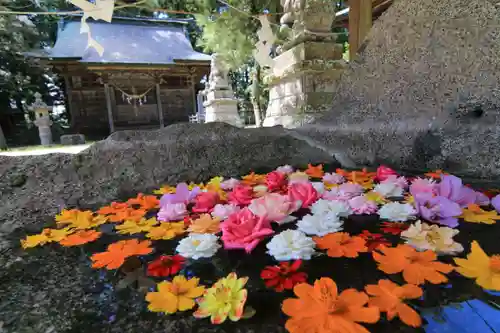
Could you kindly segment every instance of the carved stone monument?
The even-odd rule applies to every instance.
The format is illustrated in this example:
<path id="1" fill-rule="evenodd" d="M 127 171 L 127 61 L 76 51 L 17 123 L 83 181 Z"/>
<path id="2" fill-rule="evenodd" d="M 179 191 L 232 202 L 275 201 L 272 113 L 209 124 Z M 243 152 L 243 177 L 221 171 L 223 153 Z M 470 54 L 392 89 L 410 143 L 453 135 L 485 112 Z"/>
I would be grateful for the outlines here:
<path id="1" fill-rule="evenodd" d="M 342 58 L 343 50 L 343 45 L 336 43 L 338 35 L 330 32 L 335 15 L 335 3 L 327 0 L 286 0 L 282 2 L 285 12 L 281 20 L 281 32 L 288 31 L 289 39 L 280 49 L 281 54 L 274 58 L 271 68 L 271 74 L 267 79 L 269 86 L 269 102 L 263 126 L 283 125 L 285 127 L 296 127 L 308 122 L 311 115 L 319 113 L 327 109 L 331 105 L 336 84 L 341 73 L 346 64 Z"/>
<path id="2" fill-rule="evenodd" d="M 243 124 L 239 116 L 237 106 L 237 100 L 233 97 L 233 92 L 229 84 L 227 76 L 228 72 L 219 55 L 213 53 L 211 64 L 211 70 L 206 90 L 205 89 L 206 100 L 203 104 L 205 108 L 205 122 L 224 122 L 242 128 Z"/>
<path id="3" fill-rule="evenodd" d="M 53 124 L 50 118 L 49 113 L 52 107 L 48 106 L 41 98 L 41 94 L 37 93 L 35 95 L 35 102 L 29 108 L 35 113 L 36 117 L 34 124 L 38 127 L 40 140 L 42 145 L 47 146 L 52 145 L 52 135 L 50 126 Z"/>

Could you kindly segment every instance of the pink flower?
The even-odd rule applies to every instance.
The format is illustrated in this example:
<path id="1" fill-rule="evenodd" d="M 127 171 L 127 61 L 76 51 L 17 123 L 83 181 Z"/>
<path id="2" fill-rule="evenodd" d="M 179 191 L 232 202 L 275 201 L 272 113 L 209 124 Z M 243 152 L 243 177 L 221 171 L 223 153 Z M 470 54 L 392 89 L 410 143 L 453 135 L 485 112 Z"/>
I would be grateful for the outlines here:
<path id="1" fill-rule="evenodd" d="M 491 203 L 492 205 L 499 214 L 500 212 L 500 195 L 496 195 L 495 197 L 491 199 Z"/>
<path id="2" fill-rule="evenodd" d="M 253 188 L 249 186 L 243 185 L 236 185 L 233 190 L 229 195 L 229 201 L 232 203 L 239 205 L 246 205 L 250 204 L 251 200 L 253 200 Z"/>
<path id="3" fill-rule="evenodd" d="M 199 194 L 198 195 L 195 199 L 195 204 L 192 209 L 193 212 L 198 213 L 206 213 L 211 212 L 211 211 L 217 203 L 219 203 L 220 199 L 218 193 L 210 191 L 206 192 L 203 192 Z"/>
<path id="4" fill-rule="evenodd" d="M 394 184 L 401 188 L 405 189 L 408 188 L 408 183 L 407 179 L 403 176 L 399 177 L 396 175 L 388 175 L 386 179 L 380 182 L 382 184 Z"/>
<path id="5" fill-rule="evenodd" d="M 251 204 L 247 207 L 251 212 L 257 216 L 266 218 L 267 221 L 274 221 L 280 224 L 295 220 L 295 218 L 290 215 L 301 207 L 301 201 L 291 201 L 289 197 L 275 193 L 270 193 L 260 198 L 252 200 Z"/>
<path id="6" fill-rule="evenodd" d="M 409 188 L 410 193 L 414 196 L 418 194 L 426 193 L 431 194 L 435 194 L 437 190 L 436 184 L 433 180 L 420 178 L 415 178 L 412 182 Z"/>
<path id="7" fill-rule="evenodd" d="M 441 175 L 441 181 L 437 187 L 437 195 L 447 198 L 452 201 L 460 205 L 460 207 L 465 207 L 469 204 L 477 204 L 480 202 L 485 202 L 484 197 L 480 196 L 478 192 L 468 187 L 463 185 L 462 180 L 458 177 L 451 175 Z"/>
<path id="8" fill-rule="evenodd" d="M 160 210 L 157 215 L 158 220 L 161 221 L 178 221 L 183 219 L 187 214 L 186 204 L 182 203 L 168 203 L 163 205 L 162 205 Z"/>
<path id="9" fill-rule="evenodd" d="M 294 183 L 289 185 L 288 190 L 288 195 L 291 201 L 301 201 L 302 205 L 300 206 L 303 208 L 307 208 L 319 199 L 319 194 L 310 182 L 305 183 Z"/>
<path id="10" fill-rule="evenodd" d="M 265 237 L 274 233 L 269 224 L 264 217 L 259 217 L 253 214 L 248 208 L 244 208 L 244 209 L 231 215 L 225 222 L 221 224 L 222 234 L 221 238 L 224 244 L 224 249 L 244 249 L 249 254 Z"/>
<path id="11" fill-rule="evenodd" d="M 367 199 L 365 196 L 361 195 L 353 198 L 348 201 L 349 204 L 355 214 L 373 214 L 377 212 L 378 211 L 378 207 L 376 203 Z"/>
<path id="12" fill-rule="evenodd" d="M 197 195 L 201 191 L 199 187 L 195 187 L 190 191 L 186 183 L 179 183 L 176 187 L 176 193 L 168 193 L 163 195 L 160 200 L 160 206 L 167 204 L 173 204 L 182 203 L 187 204 L 191 202 Z"/>
<path id="13" fill-rule="evenodd" d="M 329 191 L 327 191 L 323 194 L 322 198 L 328 200 L 335 200 L 346 201 L 362 194 L 365 191 L 361 185 L 352 183 L 346 183 L 334 188 Z"/>
<path id="14" fill-rule="evenodd" d="M 217 204 L 214 208 L 212 212 L 212 216 L 221 219 L 219 220 L 224 220 L 234 213 L 235 213 L 241 210 L 242 209 L 238 206 L 233 204 L 227 204 L 225 205 L 221 204 Z"/>
<path id="15" fill-rule="evenodd" d="M 270 192 L 281 189 L 282 187 L 287 185 L 287 181 L 286 176 L 285 174 L 277 171 L 269 172 L 266 176 L 266 183 L 267 187 Z"/>
<path id="16" fill-rule="evenodd" d="M 394 170 L 388 167 L 381 165 L 383 166 L 379 166 L 376 171 L 376 175 L 375 179 L 380 182 L 386 180 L 389 176 L 393 175 L 397 176 L 397 172 Z"/>
<path id="17" fill-rule="evenodd" d="M 276 171 L 287 175 L 292 173 L 294 172 L 294 168 L 292 166 L 288 165 L 284 165 L 277 168 Z"/>
<path id="18" fill-rule="evenodd" d="M 341 175 L 336 173 L 325 173 L 322 180 L 327 183 L 330 184 L 341 184 L 345 182 L 345 178 Z"/>
<path id="19" fill-rule="evenodd" d="M 220 187 L 224 190 L 232 190 L 236 185 L 240 184 L 240 180 L 233 178 L 229 178 L 231 179 L 226 180 L 222 182 L 221 181 Z"/>

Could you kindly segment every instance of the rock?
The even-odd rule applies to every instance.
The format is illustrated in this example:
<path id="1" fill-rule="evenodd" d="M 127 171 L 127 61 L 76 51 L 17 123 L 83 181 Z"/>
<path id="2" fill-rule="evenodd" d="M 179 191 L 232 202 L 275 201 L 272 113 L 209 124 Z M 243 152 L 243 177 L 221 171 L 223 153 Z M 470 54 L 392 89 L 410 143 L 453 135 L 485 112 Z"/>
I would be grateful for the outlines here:
<path id="1" fill-rule="evenodd" d="M 86 143 L 85 138 L 86 137 L 82 134 L 72 134 L 68 135 L 62 135 L 60 138 L 61 145 L 79 145 L 84 144 Z"/>
<path id="2" fill-rule="evenodd" d="M 286 164 L 307 166 L 307 163 L 336 163 L 332 154 L 290 135 L 288 131 L 280 127 L 253 129 L 241 129 L 222 123 L 204 124 L 178 124 L 154 131 L 130 131 L 116 132 L 104 141 L 98 142 L 80 154 L 74 155 L 57 154 L 41 156 L 19 157 L 0 157 L 0 194 L 2 201 L 0 208 L 0 250 L 12 241 L 18 246 L 18 237 L 5 237 L 24 225 L 33 225 L 41 227 L 61 209 L 74 207 L 94 209 L 116 200 L 125 200 L 141 192 L 149 193 L 164 184 L 175 184 L 181 181 L 206 181 L 213 176 L 220 175 L 227 177 L 243 175 L 251 171 L 267 170 Z M 24 182 L 12 181 L 25 174 Z"/>
<path id="3" fill-rule="evenodd" d="M 401 0 L 395 2 L 389 10 L 376 21 L 366 43 L 366 47 L 343 75 L 337 90 L 334 104 L 329 111 L 298 131 L 334 148 L 342 149 L 359 165 L 373 165 L 384 163 L 398 168 L 422 170 L 432 168 L 442 168 L 461 175 L 472 175 L 486 178 L 500 175 L 500 152 L 498 127 L 500 123 L 500 91 L 498 87 L 500 60 L 500 11 L 493 0 L 425 0 L 419 1 Z"/>

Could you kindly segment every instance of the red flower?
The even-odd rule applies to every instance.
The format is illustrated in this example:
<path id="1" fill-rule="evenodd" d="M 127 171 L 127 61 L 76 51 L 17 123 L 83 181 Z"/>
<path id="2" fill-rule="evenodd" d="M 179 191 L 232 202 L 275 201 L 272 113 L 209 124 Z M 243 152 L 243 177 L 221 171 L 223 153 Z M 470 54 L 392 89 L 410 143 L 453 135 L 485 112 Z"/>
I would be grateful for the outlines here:
<path id="1" fill-rule="evenodd" d="M 303 262 L 301 260 L 297 260 L 291 264 L 288 262 L 283 262 L 278 265 L 280 266 L 268 266 L 263 269 L 261 273 L 261 277 L 264 281 L 267 288 L 274 288 L 277 292 L 281 292 L 285 290 L 291 290 L 296 285 L 300 283 L 304 283 L 307 278 L 307 274 L 303 272 L 297 272 Z"/>
<path id="2" fill-rule="evenodd" d="M 269 172 L 266 176 L 266 185 L 268 188 L 269 192 L 275 191 L 276 190 L 280 190 L 284 187 L 286 187 L 287 183 L 286 175 L 282 173 L 277 171 Z"/>
<path id="3" fill-rule="evenodd" d="M 379 166 L 376 171 L 376 180 L 380 182 L 385 180 L 390 176 L 397 175 L 397 172 L 390 168 L 382 165 L 383 166 Z"/>
<path id="4" fill-rule="evenodd" d="M 147 270 L 148 275 L 152 276 L 161 277 L 173 275 L 177 274 L 181 269 L 185 261 L 185 258 L 179 255 L 170 256 L 162 255 L 157 259 L 152 262 L 148 265 Z"/>
<path id="5" fill-rule="evenodd" d="M 366 230 L 363 230 L 362 234 L 357 235 L 364 239 L 369 252 L 370 252 L 382 245 L 386 246 L 390 246 L 392 245 L 388 240 L 384 238 L 382 234 L 375 234 L 370 232 Z"/>
<path id="6" fill-rule="evenodd" d="M 397 222 L 382 222 L 380 230 L 385 233 L 389 233 L 394 235 L 398 235 L 409 228 L 410 225 L 405 223 Z"/>

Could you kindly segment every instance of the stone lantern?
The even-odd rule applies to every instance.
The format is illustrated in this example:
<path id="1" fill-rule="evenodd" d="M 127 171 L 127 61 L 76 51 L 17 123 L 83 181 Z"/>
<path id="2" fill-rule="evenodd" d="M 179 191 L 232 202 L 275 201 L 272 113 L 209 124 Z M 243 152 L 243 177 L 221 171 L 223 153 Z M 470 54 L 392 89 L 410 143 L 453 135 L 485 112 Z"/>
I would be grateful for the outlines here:
<path id="1" fill-rule="evenodd" d="M 43 146 L 48 146 L 52 144 L 52 136 L 51 129 L 52 121 L 50 120 L 49 111 L 53 108 L 42 101 L 41 94 L 37 93 L 35 95 L 35 102 L 30 105 L 29 109 L 35 113 L 36 117 L 34 124 L 38 127 L 40 140 Z"/>

